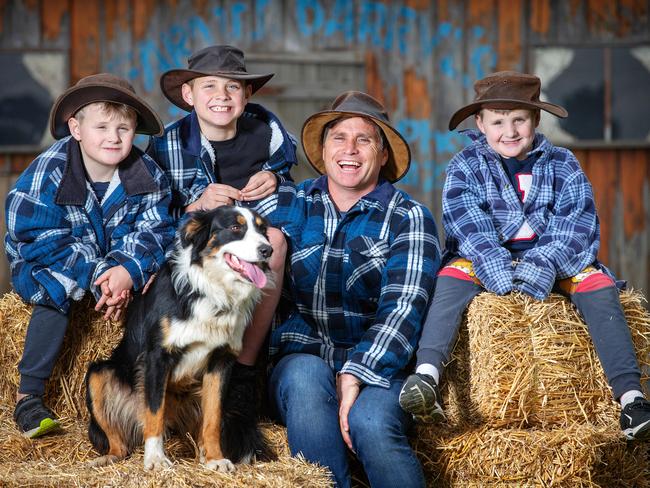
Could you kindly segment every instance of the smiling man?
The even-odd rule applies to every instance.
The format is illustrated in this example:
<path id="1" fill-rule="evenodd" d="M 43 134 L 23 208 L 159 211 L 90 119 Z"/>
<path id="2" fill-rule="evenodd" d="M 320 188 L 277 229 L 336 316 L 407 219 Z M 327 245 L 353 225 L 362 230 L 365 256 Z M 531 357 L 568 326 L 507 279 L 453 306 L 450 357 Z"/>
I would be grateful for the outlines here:
<path id="1" fill-rule="evenodd" d="M 422 469 L 405 436 L 412 419 L 399 408 L 398 395 L 419 334 L 440 259 L 436 226 L 429 210 L 393 186 L 409 169 L 410 151 L 402 136 L 391 126 L 383 106 L 367 94 L 347 91 L 335 100 L 331 109 L 313 114 L 302 127 L 302 144 L 309 162 L 323 176 L 297 185 L 281 184 L 277 195 L 261 209 L 287 237 L 290 259 L 286 298 L 279 310 L 280 320 L 271 337 L 271 353 L 275 361 L 269 383 L 271 403 L 280 421 L 287 426 L 290 451 L 329 468 L 338 487 L 350 486 L 348 451 L 357 454 L 373 487 L 425 486 Z"/>

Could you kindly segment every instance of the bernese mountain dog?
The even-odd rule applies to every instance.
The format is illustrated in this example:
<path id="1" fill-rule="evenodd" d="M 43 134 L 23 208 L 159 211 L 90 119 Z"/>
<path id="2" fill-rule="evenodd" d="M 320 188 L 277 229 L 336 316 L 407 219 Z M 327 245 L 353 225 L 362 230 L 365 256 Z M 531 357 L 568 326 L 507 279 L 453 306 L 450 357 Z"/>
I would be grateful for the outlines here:
<path id="1" fill-rule="evenodd" d="M 92 461 L 95 466 L 105 465 L 126 457 L 138 446 L 144 444 L 144 469 L 157 469 L 172 465 L 164 453 L 163 440 L 168 432 L 190 433 L 198 444 L 201 463 L 209 468 L 230 473 L 237 462 L 247 463 L 256 458 L 268 458 L 272 454 L 256 420 L 237 413 L 237 402 L 224 402 L 231 367 L 242 346 L 243 333 L 269 279 L 268 261 L 273 251 L 266 234 L 267 223 L 261 216 L 246 208 L 223 206 L 210 211 L 189 213 L 178 232 L 172 253 L 145 294 L 137 294 L 127 310 L 123 337 L 108 360 L 91 363 L 86 376 L 87 404 L 90 414 L 89 437 L 94 447 L 102 456 Z"/>

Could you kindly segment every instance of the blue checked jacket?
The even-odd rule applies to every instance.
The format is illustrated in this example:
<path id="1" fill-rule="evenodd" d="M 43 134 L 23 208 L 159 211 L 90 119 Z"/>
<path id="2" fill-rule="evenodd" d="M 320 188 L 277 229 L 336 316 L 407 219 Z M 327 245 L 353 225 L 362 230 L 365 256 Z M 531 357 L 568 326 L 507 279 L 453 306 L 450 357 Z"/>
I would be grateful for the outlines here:
<path id="1" fill-rule="evenodd" d="M 443 223 L 446 236 L 446 259 L 457 254 L 472 261 L 476 276 L 488 290 L 502 295 L 516 289 L 539 299 L 547 298 L 556 280 L 574 276 L 592 264 L 612 276 L 610 272 L 596 260 L 600 242 L 599 224 L 591 186 L 573 153 L 565 148 L 555 147 L 541 134 L 536 135 L 533 149 L 528 155 L 539 154 L 533 169 L 532 186 L 524 204 L 520 201 L 503 168 L 499 156 L 488 144 L 484 136 L 477 130 L 464 131 L 473 141 L 452 159 L 447 168 L 447 176 L 443 191 Z M 524 252 L 523 256 L 514 262 L 511 253 L 502 245 L 515 236 L 525 219 L 539 237 L 536 246 Z"/>
<path id="2" fill-rule="evenodd" d="M 164 260 L 166 248 L 174 238 L 174 226 L 168 212 L 170 190 L 162 172 L 151 159 L 134 147 L 115 173 L 101 205 L 86 178 L 78 142 L 69 136 L 56 142 L 34 160 L 22 174 L 8 195 L 5 208 L 7 231 L 5 238 L 5 247 L 10 266 L 13 286 L 19 295 L 28 302 L 53 306 L 66 313 L 72 300 L 79 300 L 90 290 L 98 300 L 102 291 L 92 284 L 104 271 L 121 264 L 127 269 L 133 281 L 135 290 L 141 289 L 152 274 L 158 271 Z"/>
<path id="3" fill-rule="evenodd" d="M 281 184 L 276 194 L 264 200 L 258 210 L 267 216 L 273 225 L 282 229 L 287 239 L 290 256 L 287 285 L 288 296 L 281 307 L 279 324 L 271 333 L 271 353 L 275 360 L 290 353 L 306 353 L 320 356 L 336 371 L 353 374 L 367 384 L 389 388 L 391 378 L 407 366 L 416 346 L 440 261 L 440 249 L 435 221 L 427 208 L 413 200 L 386 181 L 382 181 L 375 190 L 363 197 L 343 217 L 339 216 L 327 190 L 327 178 L 323 176 L 315 180 L 307 180 L 296 186 L 291 183 Z"/>
<path id="4" fill-rule="evenodd" d="M 147 153 L 157 161 L 170 182 L 172 194 L 171 212 L 176 222 L 183 216 L 185 207 L 198 199 L 209 184 L 217 183 L 214 169 L 215 159 L 214 152 L 208 140 L 201 132 L 197 115 L 193 111 L 185 117 L 167 126 L 162 136 L 151 138 Z M 291 180 L 290 173 L 291 166 L 297 163 L 295 148 L 297 143 L 284 128 L 277 117 L 259 104 L 248 103 L 241 117 L 255 117 L 269 125 L 272 132 L 269 160 L 264 163 L 262 168 L 275 173 L 279 181 Z"/>

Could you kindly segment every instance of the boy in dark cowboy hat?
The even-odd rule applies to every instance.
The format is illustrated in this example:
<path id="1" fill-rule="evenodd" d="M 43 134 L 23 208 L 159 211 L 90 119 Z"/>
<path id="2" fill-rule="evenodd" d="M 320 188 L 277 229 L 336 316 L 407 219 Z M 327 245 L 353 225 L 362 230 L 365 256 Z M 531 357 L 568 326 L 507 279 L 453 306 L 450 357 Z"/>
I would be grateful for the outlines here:
<path id="1" fill-rule="evenodd" d="M 383 106 L 367 94 L 347 91 L 334 101 L 331 109 L 309 116 L 302 129 L 302 144 L 309 162 L 323 176 L 295 185 L 283 182 L 265 207 L 272 224 L 281 227 L 289 242 L 290 262 L 287 299 L 280 304 L 278 326 L 271 332 L 271 352 L 275 364 L 268 383 L 271 402 L 281 422 L 287 426 L 290 451 L 329 468 L 338 487 L 350 486 L 349 452 L 356 452 L 373 487 L 425 486 L 422 469 L 405 436 L 412 419 L 398 405 L 398 395 L 416 345 L 440 260 L 436 226 L 430 211 L 393 186 L 409 169 L 410 151 L 402 136 L 392 127 Z"/>
<path id="2" fill-rule="evenodd" d="M 615 398 L 622 404 L 621 427 L 627 439 L 648 439 L 650 435 L 650 405 L 641 391 L 640 374 L 629 330 L 620 305 L 616 283 L 610 271 L 597 260 L 600 232 L 591 186 L 574 155 L 567 149 L 553 146 L 542 134 L 536 132 L 542 109 L 558 117 L 567 117 L 565 108 L 540 100 L 540 78 L 516 72 L 497 72 L 475 83 L 476 99 L 451 116 L 450 131 L 472 114 L 479 130 L 466 132 L 473 142 L 454 157 L 448 166 L 443 195 L 443 219 L 446 236 L 445 266 L 439 272 L 435 291 L 419 344 L 416 373 L 407 379 L 400 396 L 400 405 L 420 420 L 432 421 L 443 417 L 437 385 L 443 368 L 449 359 L 466 306 L 480 291 L 487 290 L 501 295 L 517 290 L 541 301 L 554 289 L 568 295 L 584 319 Z"/>
<path id="3" fill-rule="evenodd" d="M 175 105 L 188 112 L 187 116 L 167 126 L 163 135 L 152 139 L 148 152 L 164 170 L 171 184 L 172 195 L 171 212 L 177 222 L 187 211 L 206 210 L 227 204 L 238 204 L 262 200 L 276 190 L 278 181 L 290 179 L 290 167 L 296 163 L 295 143 L 285 130 L 277 117 L 260 105 L 249 103 L 251 96 L 270 80 L 273 74 L 255 74 L 247 72 L 243 52 L 236 47 L 225 45 L 205 47 L 188 58 L 188 69 L 172 69 L 161 76 L 160 83 L 163 94 Z M 273 251 L 270 266 L 275 286 L 269 287 L 257 308 L 244 337 L 243 347 L 233 370 L 234 379 L 230 384 L 242 389 L 238 394 L 250 397 L 249 405 L 254 405 L 255 370 L 253 366 L 267 334 L 281 291 L 286 253 L 286 243 L 279 229 L 269 228 L 268 235 Z"/>
<path id="4" fill-rule="evenodd" d="M 71 302 L 79 300 L 89 291 L 97 300 L 96 311 L 106 306 L 106 316 L 118 319 L 127 302 L 131 290 L 141 290 L 164 261 L 166 248 L 173 238 L 174 226 L 168 212 L 171 196 L 165 177 L 153 160 L 131 144 L 136 133 L 156 135 L 162 133 L 163 127 L 158 117 L 145 101 L 138 97 L 127 81 L 110 74 L 97 74 L 82 79 L 58 98 L 50 113 L 50 131 L 58 141 L 36 158 L 21 175 L 7 197 L 5 247 L 11 270 L 13 287 L 24 300 L 34 305 L 25 340 L 23 356 L 18 368 L 21 376 L 14 417 L 25 437 L 35 438 L 59 427 L 58 421 L 42 401 L 46 381 L 51 374 L 66 331 Z"/>

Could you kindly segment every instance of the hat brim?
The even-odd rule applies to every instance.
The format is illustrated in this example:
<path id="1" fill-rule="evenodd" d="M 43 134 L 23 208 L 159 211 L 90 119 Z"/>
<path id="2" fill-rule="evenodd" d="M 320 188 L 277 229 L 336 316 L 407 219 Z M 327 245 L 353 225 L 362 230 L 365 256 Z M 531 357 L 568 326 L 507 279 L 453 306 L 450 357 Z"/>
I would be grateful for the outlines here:
<path id="1" fill-rule="evenodd" d="M 96 84 L 86 84 L 84 85 L 75 85 L 64 92 L 55 102 L 50 113 L 50 131 L 55 140 L 70 135 L 68 120 L 79 110 L 89 104 L 98 102 L 121 103 L 133 108 L 137 113 L 138 119 L 135 133 L 158 136 L 163 135 L 164 127 L 161 120 L 153 109 L 143 100 L 136 96 L 131 92 L 114 85 Z"/>
<path id="2" fill-rule="evenodd" d="M 361 112 L 328 110 L 316 113 L 308 118 L 303 125 L 301 136 L 302 146 L 308 161 L 319 174 L 325 174 L 325 164 L 322 157 L 323 149 L 322 138 L 324 127 L 330 122 L 336 119 L 347 116 L 360 117 L 370 119 L 382 129 L 388 144 L 388 158 L 386 163 L 380 171 L 380 175 L 391 183 L 397 182 L 407 173 L 410 166 L 411 155 L 409 146 L 399 132 L 385 122 L 366 113 Z"/>
<path id="3" fill-rule="evenodd" d="M 568 117 L 568 112 L 561 106 L 547 102 L 528 102 L 512 99 L 489 99 L 475 102 L 463 107 L 454 113 L 451 118 L 449 124 L 449 130 L 453 130 L 464 120 L 468 117 L 478 112 L 481 108 L 512 109 L 521 108 L 540 109 L 562 118 Z"/>
<path id="4" fill-rule="evenodd" d="M 256 92 L 274 76 L 274 73 L 266 74 L 247 74 L 239 72 L 217 71 L 210 72 L 185 69 L 173 69 L 161 74 L 160 83 L 161 91 L 170 102 L 189 113 L 194 109 L 182 98 L 182 85 L 195 78 L 206 76 L 216 76 L 238 80 L 243 80 L 252 86 L 252 93 Z"/>

